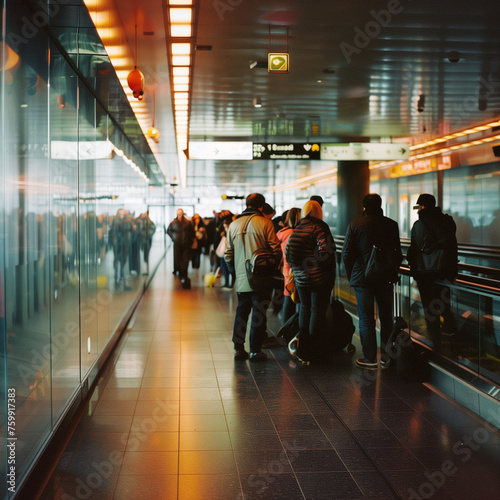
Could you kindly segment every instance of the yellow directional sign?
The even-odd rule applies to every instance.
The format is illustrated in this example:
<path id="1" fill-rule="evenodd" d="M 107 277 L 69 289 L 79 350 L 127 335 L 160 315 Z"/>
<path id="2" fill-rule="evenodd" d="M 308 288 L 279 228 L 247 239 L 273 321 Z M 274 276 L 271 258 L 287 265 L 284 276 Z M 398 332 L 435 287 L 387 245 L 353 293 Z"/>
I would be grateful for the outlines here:
<path id="1" fill-rule="evenodd" d="M 268 72 L 273 73 L 288 73 L 289 69 L 289 53 L 268 53 Z"/>

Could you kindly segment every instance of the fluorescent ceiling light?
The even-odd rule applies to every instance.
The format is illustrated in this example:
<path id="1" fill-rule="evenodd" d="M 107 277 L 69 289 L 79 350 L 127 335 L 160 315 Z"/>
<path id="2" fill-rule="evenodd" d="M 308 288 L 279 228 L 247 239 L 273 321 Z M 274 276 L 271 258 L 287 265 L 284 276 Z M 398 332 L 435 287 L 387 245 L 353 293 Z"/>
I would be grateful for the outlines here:
<path id="1" fill-rule="evenodd" d="M 169 12 L 170 12 L 170 20 L 171 24 L 187 24 L 192 22 L 192 8 L 171 8 Z"/>
<path id="2" fill-rule="evenodd" d="M 172 43 L 171 46 L 171 51 L 173 55 L 190 55 L 191 53 L 191 44 L 189 43 Z"/>
<path id="3" fill-rule="evenodd" d="M 172 65 L 175 66 L 189 66 L 191 61 L 190 56 L 186 56 L 182 55 L 183 56 L 178 55 L 174 55 L 172 58 Z"/>
<path id="4" fill-rule="evenodd" d="M 189 76 L 190 72 L 190 68 L 188 67 L 174 67 L 172 73 L 175 76 Z"/>
<path id="5" fill-rule="evenodd" d="M 172 37 L 191 37 L 192 35 L 192 28 L 190 24 L 171 24 L 170 29 L 171 38 Z"/>

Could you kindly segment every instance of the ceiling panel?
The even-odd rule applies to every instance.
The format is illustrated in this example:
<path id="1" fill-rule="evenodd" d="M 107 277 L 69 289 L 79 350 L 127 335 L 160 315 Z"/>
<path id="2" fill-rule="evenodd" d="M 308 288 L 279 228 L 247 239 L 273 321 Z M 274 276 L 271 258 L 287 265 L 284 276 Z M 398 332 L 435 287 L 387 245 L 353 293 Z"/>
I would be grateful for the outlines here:
<path id="1" fill-rule="evenodd" d="M 353 0 L 346 2 L 328 0 L 272 2 L 261 0 L 234 2 L 217 2 L 199 0 L 196 44 L 212 48 L 195 52 L 190 122 L 190 140 L 239 140 L 300 141 L 378 140 L 382 137 L 418 142 L 497 118 L 500 114 L 500 3 L 491 0 L 475 3 L 464 0 L 405 0 Z M 129 43 L 132 47 L 135 24 L 139 25 L 139 60 L 152 73 L 146 96 L 154 89 L 158 98 L 156 109 L 157 123 L 162 133 L 160 149 L 174 164 L 175 150 L 163 20 L 160 14 L 161 0 L 148 0 L 140 3 L 124 0 L 116 3 Z M 188 161 L 188 186 L 268 186 L 277 180 L 266 162 L 210 162 Z M 269 74 L 266 68 L 250 68 L 251 61 L 266 61 L 268 50 L 284 51 L 290 52 L 290 72 L 283 75 Z M 287 179 L 301 174 L 305 167 L 286 162 Z M 422 93 L 425 97 L 425 110 L 419 114 L 416 103 Z M 264 105 L 257 109 L 252 106 L 253 97 L 259 97 Z M 486 109 L 478 110 L 479 95 L 486 103 Z M 459 53 L 458 62 L 449 62 L 453 52 Z"/>

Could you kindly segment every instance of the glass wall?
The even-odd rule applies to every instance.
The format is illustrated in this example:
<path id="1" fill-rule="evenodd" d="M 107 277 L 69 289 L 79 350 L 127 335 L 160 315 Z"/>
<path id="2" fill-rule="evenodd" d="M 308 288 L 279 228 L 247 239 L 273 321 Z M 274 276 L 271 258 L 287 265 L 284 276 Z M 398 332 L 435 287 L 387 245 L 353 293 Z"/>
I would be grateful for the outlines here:
<path id="1" fill-rule="evenodd" d="M 92 384 L 100 356 L 129 310 L 142 291 L 148 278 L 164 255 L 165 204 L 172 204 L 163 188 L 155 188 L 155 208 L 149 218 L 147 214 L 152 190 L 137 170 L 149 171 L 142 154 L 100 103 L 107 103 L 106 90 L 93 76 L 107 64 L 100 47 L 89 43 L 88 29 L 82 38 L 86 57 L 77 57 L 82 50 L 73 31 L 57 27 L 50 38 L 45 30 L 33 25 L 31 32 L 22 24 L 24 19 L 53 20 L 45 13 L 50 2 L 22 2 L 8 0 L 2 10 L 5 21 L 0 48 L 0 190 L 0 323 L 1 433 L 0 471 L 5 480 L 0 483 L 0 498 L 7 498 L 17 491 L 36 455 L 45 445 L 85 380 Z M 63 3 L 53 3 L 51 13 L 62 12 Z M 79 7 L 72 5 L 67 12 L 77 19 L 73 11 Z M 129 105 L 123 92 L 120 99 Z"/>
<path id="2" fill-rule="evenodd" d="M 457 239 L 459 244 L 500 245 L 500 162 L 493 162 L 488 164 L 453 168 L 442 172 L 442 191 L 443 195 L 442 206 L 443 211 L 452 215 L 457 226 Z M 438 185 L 438 172 L 431 172 L 424 174 L 393 179 L 383 179 L 372 182 L 370 189 L 380 193 L 385 203 L 385 213 L 390 217 L 398 221 L 402 237 L 410 237 L 412 224 L 417 220 L 417 213 L 413 208 L 420 193 L 433 193 L 437 199 Z"/>

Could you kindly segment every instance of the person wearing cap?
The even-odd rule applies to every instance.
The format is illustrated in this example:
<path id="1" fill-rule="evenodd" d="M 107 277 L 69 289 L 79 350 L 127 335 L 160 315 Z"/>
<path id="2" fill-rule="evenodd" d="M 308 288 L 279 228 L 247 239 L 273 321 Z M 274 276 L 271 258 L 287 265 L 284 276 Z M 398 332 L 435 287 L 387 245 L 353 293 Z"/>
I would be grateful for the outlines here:
<path id="1" fill-rule="evenodd" d="M 359 321 L 359 330 L 363 353 L 363 357 L 356 360 L 356 365 L 360 368 L 375 370 L 378 368 L 377 355 L 376 322 L 374 314 L 374 303 L 376 303 L 380 325 L 381 367 L 388 367 L 390 360 L 384 349 L 391 333 L 393 325 L 393 279 L 397 274 L 402 258 L 398 223 L 383 215 L 382 204 L 382 198 L 376 193 L 370 193 L 363 198 L 363 215 L 349 224 L 344 242 L 342 253 L 342 258 L 348 279 L 355 292 L 357 302 Z M 378 275 L 374 278 L 369 278 L 365 276 L 368 261 L 374 245 L 391 258 L 393 268 L 391 273 Z"/>
<path id="2" fill-rule="evenodd" d="M 456 224 L 451 216 L 443 213 L 440 207 L 436 206 L 436 198 L 431 194 L 420 194 L 414 207 L 418 212 L 418 220 L 414 223 L 411 233 L 411 242 L 407 254 L 407 259 L 410 266 L 411 273 L 417 283 L 419 290 L 429 337 L 432 341 L 435 349 L 439 349 L 441 345 L 441 331 L 451 334 L 456 333 L 456 326 L 455 319 L 450 307 L 450 290 L 446 283 L 454 281 L 458 272 L 458 255 L 456 233 Z M 444 320 L 441 326 L 441 316 Z"/>

